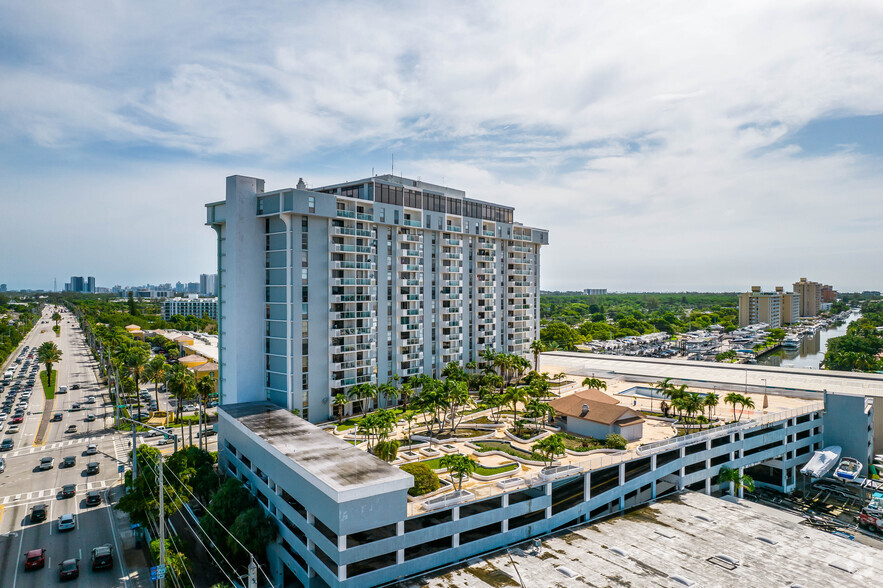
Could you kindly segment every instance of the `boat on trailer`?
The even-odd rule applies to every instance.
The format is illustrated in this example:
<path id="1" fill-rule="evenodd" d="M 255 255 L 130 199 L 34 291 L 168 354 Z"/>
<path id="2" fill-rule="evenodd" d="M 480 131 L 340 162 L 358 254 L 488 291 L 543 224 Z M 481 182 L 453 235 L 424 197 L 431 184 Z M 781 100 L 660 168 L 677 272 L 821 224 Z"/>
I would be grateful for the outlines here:
<path id="1" fill-rule="evenodd" d="M 835 471 L 834 476 L 836 478 L 847 481 L 855 481 L 858 477 L 862 468 L 862 463 L 857 459 L 849 457 L 845 457 L 841 459 L 840 463 Z"/>
<path id="2" fill-rule="evenodd" d="M 810 476 L 814 478 L 823 478 L 837 463 L 840 458 L 842 450 L 840 446 L 830 446 L 815 452 L 807 464 L 800 470 L 802 474 Z"/>

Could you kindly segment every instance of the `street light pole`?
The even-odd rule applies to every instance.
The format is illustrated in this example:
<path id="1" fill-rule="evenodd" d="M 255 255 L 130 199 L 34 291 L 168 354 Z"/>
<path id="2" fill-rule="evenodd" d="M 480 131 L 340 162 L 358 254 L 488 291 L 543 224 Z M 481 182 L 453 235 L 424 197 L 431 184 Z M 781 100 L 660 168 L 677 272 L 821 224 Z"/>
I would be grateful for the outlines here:
<path id="1" fill-rule="evenodd" d="M 166 565 L 166 556 L 165 537 L 166 533 L 165 524 L 164 501 L 164 475 L 163 458 L 161 453 L 158 460 L 159 470 L 159 527 L 159 565 L 161 570 L 165 573 Z M 164 588 L 164 574 L 157 574 L 157 588 Z"/>

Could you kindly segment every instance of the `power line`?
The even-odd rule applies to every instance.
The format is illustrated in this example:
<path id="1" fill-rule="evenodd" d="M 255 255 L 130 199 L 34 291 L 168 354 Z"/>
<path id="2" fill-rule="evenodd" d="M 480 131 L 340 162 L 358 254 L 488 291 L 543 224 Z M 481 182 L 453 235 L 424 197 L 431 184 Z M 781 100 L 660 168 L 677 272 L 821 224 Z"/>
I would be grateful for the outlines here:
<path id="1" fill-rule="evenodd" d="M 235 585 L 234 581 L 227 573 L 214 556 L 211 549 L 204 542 L 201 534 L 195 531 L 185 515 L 182 518 L 188 526 L 196 538 L 202 546 L 208 553 L 214 562 L 218 569 L 231 583 Z M 206 533 L 206 536 L 230 568 L 233 573 L 234 577 L 238 576 L 235 566 L 225 557 L 223 553 L 216 545 Z M 170 486 L 171 491 L 177 495 L 178 499 L 184 502 L 183 498 L 176 488 Z M 189 490 L 170 468 L 168 471 L 181 483 L 185 490 Z M 204 532 L 198 520 L 196 525 Z M 219 523 L 220 526 L 229 532 L 223 525 Z"/>

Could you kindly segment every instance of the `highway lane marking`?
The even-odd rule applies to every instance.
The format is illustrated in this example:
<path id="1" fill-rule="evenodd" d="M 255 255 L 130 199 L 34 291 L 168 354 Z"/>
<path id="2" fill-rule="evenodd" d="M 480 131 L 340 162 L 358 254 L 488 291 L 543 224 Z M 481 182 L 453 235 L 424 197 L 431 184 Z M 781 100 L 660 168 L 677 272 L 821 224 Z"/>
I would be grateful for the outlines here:
<path id="1" fill-rule="evenodd" d="M 0 505 L 0 524 L 2 524 L 2 521 L 5 509 L 5 505 Z"/>

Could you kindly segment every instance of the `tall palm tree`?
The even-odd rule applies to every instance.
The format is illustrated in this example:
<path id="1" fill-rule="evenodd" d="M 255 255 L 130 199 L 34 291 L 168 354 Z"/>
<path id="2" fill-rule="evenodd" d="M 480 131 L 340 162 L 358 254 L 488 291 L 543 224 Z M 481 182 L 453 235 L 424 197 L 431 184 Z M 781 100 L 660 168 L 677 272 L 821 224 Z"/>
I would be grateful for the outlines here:
<path id="1" fill-rule="evenodd" d="M 746 488 L 749 492 L 753 492 L 755 488 L 755 484 L 753 479 L 750 475 L 740 473 L 740 470 L 731 468 L 725 466 L 720 469 L 718 477 L 719 483 L 731 483 L 731 494 L 733 490 L 737 491 L 742 488 Z"/>
<path id="2" fill-rule="evenodd" d="M 472 457 L 460 454 L 449 454 L 444 456 L 440 462 L 442 466 L 446 468 L 451 478 L 452 485 L 455 477 L 458 480 L 457 487 L 458 492 L 462 487 L 463 479 L 476 471 L 478 464 Z"/>
<path id="3" fill-rule="evenodd" d="M 540 340 L 535 340 L 530 344 L 529 348 L 533 355 L 534 359 L 534 370 L 538 372 L 539 371 L 538 362 L 540 354 L 546 351 L 546 345 Z"/>
<path id="4" fill-rule="evenodd" d="M 451 409 L 451 417 L 452 430 L 455 431 L 459 425 L 457 418 L 457 414 L 458 410 L 466 408 L 474 404 L 472 397 L 469 392 L 466 382 L 454 379 L 444 381 L 443 389 Z M 462 421 L 462 414 L 460 419 Z"/>
<path id="5" fill-rule="evenodd" d="M 148 350 L 138 345 L 132 345 L 123 351 L 120 357 L 125 371 L 134 379 L 136 394 L 138 394 L 138 410 L 141 411 L 140 382 L 146 366 L 150 358 Z"/>
<path id="6" fill-rule="evenodd" d="M 205 435 L 205 428 L 207 415 L 205 415 L 205 408 L 211 395 L 215 393 L 216 389 L 216 381 L 213 373 L 209 373 L 196 380 L 195 386 L 198 400 L 199 400 L 199 419 L 198 428 L 199 432 L 200 448 L 202 448 Z"/>
<path id="7" fill-rule="evenodd" d="M 513 422 L 517 424 L 518 403 L 525 404 L 529 398 L 529 393 L 527 388 L 510 386 L 505 389 L 504 396 L 504 401 L 513 408 Z"/>
<path id="8" fill-rule="evenodd" d="M 143 376 L 146 381 L 152 381 L 155 385 L 155 398 L 157 406 L 159 406 L 158 395 L 158 387 L 160 383 L 165 381 L 168 368 L 169 367 L 162 356 L 158 355 L 151 358 L 143 370 Z"/>
<path id="9" fill-rule="evenodd" d="M 62 319 L 62 316 L 57 311 L 52 314 L 51 319 L 55 322 L 55 326 L 57 327 Z"/>
<path id="10" fill-rule="evenodd" d="M 332 401 L 332 406 L 336 408 L 338 413 L 339 424 L 342 424 L 343 415 L 345 407 L 348 402 L 347 396 L 342 393 L 338 393 L 333 396 Z"/>
<path id="11" fill-rule="evenodd" d="M 741 408 L 740 406 L 739 418 L 736 420 L 741 420 L 741 417 L 746 407 L 747 407 L 753 410 L 755 407 L 755 403 L 750 397 L 746 396 L 742 396 L 740 402 Z"/>
<path id="12" fill-rule="evenodd" d="M 408 403 L 411 398 L 413 394 L 413 390 L 410 383 L 406 381 L 404 382 L 399 390 L 399 395 L 401 396 L 403 403 L 403 410 L 407 412 Z"/>
<path id="13" fill-rule="evenodd" d="M 184 424 L 181 418 L 184 402 L 194 396 L 196 391 L 194 376 L 191 371 L 181 364 L 176 364 L 169 371 L 168 387 L 171 394 L 175 396 L 176 400 L 176 417 L 180 420 L 182 441 L 184 438 Z"/>
<path id="14" fill-rule="evenodd" d="M 735 392 L 730 392 L 725 396 L 723 400 L 725 404 L 731 404 L 733 407 L 733 414 L 734 420 L 738 420 L 736 416 L 736 406 L 741 403 L 742 395 Z"/>
<path id="15" fill-rule="evenodd" d="M 720 399 L 718 394 L 712 392 L 705 395 L 703 402 L 704 407 L 708 410 L 708 416 L 709 424 L 711 424 L 715 411 Z"/>
<path id="16" fill-rule="evenodd" d="M 37 361 L 45 365 L 47 374 L 47 385 L 51 385 L 52 379 L 52 365 L 61 361 L 62 356 L 62 352 L 53 342 L 47 341 L 42 344 L 38 349 L 37 354 Z"/>

